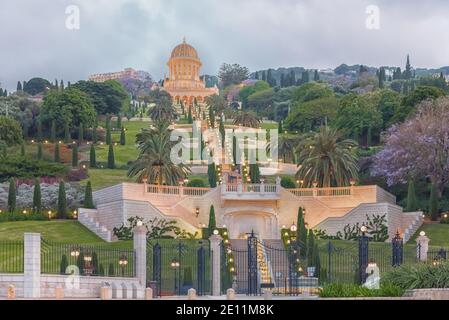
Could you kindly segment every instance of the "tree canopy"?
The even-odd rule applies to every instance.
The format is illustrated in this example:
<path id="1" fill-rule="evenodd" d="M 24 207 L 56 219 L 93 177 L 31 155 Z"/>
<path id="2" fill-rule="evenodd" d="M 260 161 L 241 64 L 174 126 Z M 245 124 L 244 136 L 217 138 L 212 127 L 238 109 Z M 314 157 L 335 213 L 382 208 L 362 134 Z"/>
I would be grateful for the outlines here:
<path id="1" fill-rule="evenodd" d="M 87 94 L 91 100 L 96 112 L 101 115 L 112 114 L 117 114 L 127 109 L 129 102 L 129 96 L 125 89 L 119 82 L 112 80 L 101 83 L 90 81 L 80 81 L 71 87 L 75 88 Z"/>
<path id="2" fill-rule="evenodd" d="M 40 116 L 42 121 L 49 123 L 54 120 L 57 124 L 59 128 L 63 128 L 66 123 L 70 124 L 71 127 L 78 127 L 82 122 L 85 127 L 90 127 L 94 125 L 96 118 L 96 112 L 90 98 L 87 94 L 72 86 L 62 91 L 51 90 L 45 95 Z"/>
<path id="3" fill-rule="evenodd" d="M 249 69 L 238 64 L 232 64 L 224 63 L 220 68 L 218 76 L 223 87 L 226 87 L 233 84 L 239 84 L 245 80 L 249 77 Z"/>

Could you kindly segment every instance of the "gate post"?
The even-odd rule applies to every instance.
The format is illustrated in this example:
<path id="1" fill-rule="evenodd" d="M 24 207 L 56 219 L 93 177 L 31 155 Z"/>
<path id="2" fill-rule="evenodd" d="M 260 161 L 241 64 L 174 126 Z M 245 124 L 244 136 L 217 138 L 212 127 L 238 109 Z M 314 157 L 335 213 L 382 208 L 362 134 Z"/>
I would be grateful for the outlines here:
<path id="1" fill-rule="evenodd" d="M 220 235 L 214 235 L 209 238 L 210 242 L 210 248 L 212 256 L 212 296 L 221 296 L 221 250 L 220 245 L 223 239 Z"/>
<path id="2" fill-rule="evenodd" d="M 39 233 L 25 233 L 24 236 L 24 289 L 23 293 L 25 298 L 31 299 L 40 298 L 40 289 L 41 285 L 40 281 L 41 271 L 41 237 Z"/>
<path id="3" fill-rule="evenodd" d="M 428 251 L 429 247 L 429 242 L 430 240 L 426 235 L 424 231 L 423 230 L 420 234 L 420 236 L 416 239 L 417 245 L 417 257 L 419 262 L 426 262 L 427 260 Z"/>
<path id="4" fill-rule="evenodd" d="M 204 289 L 205 283 L 205 250 L 201 242 L 201 245 L 197 252 L 197 263 L 198 267 L 197 272 L 197 281 L 198 279 L 197 294 L 200 296 L 204 295 L 205 291 Z"/>
<path id="5" fill-rule="evenodd" d="M 257 295 L 259 290 L 258 289 L 258 272 L 257 249 L 257 239 L 252 231 L 248 239 L 248 295 Z"/>
<path id="6" fill-rule="evenodd" d="M 153 288 L 154 296 L 157 296 L 156 297 L 161 295 L 162 281 L 161 257 L 161 247 L 157 242 L 153 247 L 153 266 L 152 264 L 153 272 L 152 270 L 153 274 L 152 273 L 153 278 L 152 280 L 153 286 L 155 283 L 155 288 Z"/>
<path id="7" fill-rule="evenodd" d="M 359 239 L 359 278 L 360 284 L 364 284 L 365 283 L 367 278 L 366 269 L 368 265 L 369 245 L 369 240 L 366 234 L 367 229 L 365 225 L 364 224 L 361 228 L 361 230 L 362 234 Z"/>
<path id="8" fill-rule="evenodd" d="M 133 244 L 135 255 L 135 276 L 139 281 L 140 284 L 146 288 L 147 283 L 146 280 L 146 234 L 147 230 L 140 221 L 133 231 L 134 235 L 133 236 Z"/>
<path id="9" fill-rule="evenodd" d="M 398 230 L 396 235 L 392 240 L 392 266 L 395 267 L 399 266 L 403 264 L 403 240 L 400 235 Z"/>

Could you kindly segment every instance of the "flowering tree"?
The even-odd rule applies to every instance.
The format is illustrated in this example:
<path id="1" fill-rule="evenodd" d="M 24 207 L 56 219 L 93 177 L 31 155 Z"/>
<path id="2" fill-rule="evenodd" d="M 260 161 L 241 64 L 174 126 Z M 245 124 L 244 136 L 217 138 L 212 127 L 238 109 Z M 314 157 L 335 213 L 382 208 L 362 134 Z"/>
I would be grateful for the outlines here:
<path id="1" fill-rule="evenodd" d="M 402 124 L 396 125 L 389 130 L 385 148 L 375 156 L 375 164 L 372 171 L 372 175 L 379 176 L 385 176 L 389 185 L 401 183 L 406 183 L 409 177 L 428 177 L 437 187 L 441 194 L 449 179 L 449 98 L 443 97 L 434 101 L 428 100 L 421 102 L 418 106 L 417 114 Z"/>

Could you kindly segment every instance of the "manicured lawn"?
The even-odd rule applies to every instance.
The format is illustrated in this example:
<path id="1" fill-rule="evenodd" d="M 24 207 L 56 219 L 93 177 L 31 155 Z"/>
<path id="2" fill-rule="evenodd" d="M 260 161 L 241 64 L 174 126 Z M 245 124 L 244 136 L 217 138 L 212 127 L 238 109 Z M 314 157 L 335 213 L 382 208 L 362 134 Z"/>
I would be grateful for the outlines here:
<path id="1" fill-rule="evenodd" d="M 121 241 L 112 243 L 108 243 L 104 241 L 85 227 L 80 223 L 76 221 L 63 220 L 63 221 L 54 220 L 52 221 L 31 221 L 1 222 L 0 225 L 0 241 L 23 241 L 24 233 L 40 233 L 42 238 L 49 241 L 58 243 L 73 244 L 98 245 L 121 248 L 131 248 L 132 246 L 131 242 L 127 241 Z"/>
<path id="2" fill-rule="evenodd" d="M 118 167 L 126 165 L 129 161 L 133 161 L 137 159 L 139 152 L 135 144 L 136 136 L 141 130 L 143 128 L 148 128 L 150 124 L 144 121 L 123 121 L 122 123 L 126 130 L 126 145 L 122 146 L 119 144 L 120 140 L 120 130 L 116 129 L 117 130 L 112 131 L 112 141 L 119 143 L 114 148 L 115 163 Z M 97 161 L 106 163 L 108 155 L 108 146 L 104 144 L 105 145 L 96 145 L 96 151 Z M 112 121 L 110 126 L 115 127 L 115 121 Z"/>
<path id="3" fill-rule="evenodd" d="M 261 128 L 262 126 L 262 129 L 268 130 L 272 129 L 276 129 L 278 128 L 278 124 L 276 123 L 262 123 Z"/>
<path id="4" fill-rule="evenodd" d="M 40 233 L 42 237 L 48 240 L 64 243 L 104 243 L 104 241 L 91 232 L 79 223 L 75 221 L 20 221 L 18 222 L 4 222 L 0 223 L 0 241 L 5 240 L 23 240 L 23 235 L 25 232 Z"/>
<path id="5" fill-rule="evenodd" d="M 429 245 L 432 246 L 440 246 L 449 247 L 449 225 L 445 224 L 426 224 L 421 227 L 414 236 L 409 242 L 411 244 L 416 244 L 416 239 L 421 231 L 424 231 L 430 240 Z"/>
<path id="6" fill-rule="evenodd" d="M 115 185 L 125 182 L 131 182 L 135 181 L 131 178 L 127 177 L 127 170 L 113 169 L 89 169 L 88 174 L 89 172 L 89 179 L 91 182 L 93 190 L 96 190 Z M 84 184 L 87 182 L 85 181 L 82 183 Z"/>

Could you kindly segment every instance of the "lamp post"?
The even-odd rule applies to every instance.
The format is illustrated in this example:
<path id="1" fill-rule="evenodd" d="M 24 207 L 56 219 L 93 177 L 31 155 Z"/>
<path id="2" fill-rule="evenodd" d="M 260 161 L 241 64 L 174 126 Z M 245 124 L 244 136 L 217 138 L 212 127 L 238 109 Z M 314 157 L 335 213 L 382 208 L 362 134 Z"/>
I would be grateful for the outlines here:
<path id="1" fill-rule="evenodd" d="M 123 277 L 125 276 L 125 269 L 128 264 L 128 260 L 126 256 L 124 255 L 122 255 L 119 260 L 119 265 L 121 269 L 122 278 Z"/>
<path id="2" fill-rule="evenodd" d="M 174 272 L 174 290 L 176 295 L 178 292 L 178 275 L 178 271 L 180 267 L 180 265 L 179 261 L 175 258 L 173 258 L 170 265 Z"/>
<path id="3" fill-rule="evenodd" d="M 365 283 L 367 278 L 366 269 L 368 265 L 368 258 L 369 246 L 368 248 L 369 240 L 367 236 L 366 235 L 367 230 L 368 232 L 368 228 L 363 224 L 361 228 L 360 227 L 361 235 L 359 239 L 359 275 L 360 283 L 363 284 Z"/>
<path id="4" fill-rule="evenodd" d="M 77 264 L 77 261 L 80 254 L 80 250 L 77 248 L 75 247 L 71 249 L 70 256 L 75 260 L 75 264 Z"/>
<path id="5" fill-rule="evenodd" d="M 92 275 L 93 271 L 92 260 L 92 255 L 90 253 L 86 253 L 84 256 L 84 264 L 85 262 L 84 270 L 86 275 Z"/>

